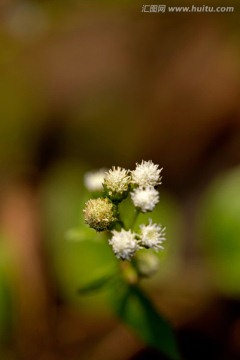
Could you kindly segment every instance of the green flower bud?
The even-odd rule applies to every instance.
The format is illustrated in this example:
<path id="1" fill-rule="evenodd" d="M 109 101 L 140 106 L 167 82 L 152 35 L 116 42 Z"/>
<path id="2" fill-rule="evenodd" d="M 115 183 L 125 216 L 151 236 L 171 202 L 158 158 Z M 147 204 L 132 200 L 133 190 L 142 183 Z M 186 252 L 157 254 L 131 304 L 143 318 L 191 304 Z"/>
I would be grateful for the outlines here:
<path id="1" fill-rule="evenodd" d="M 159 259 L 157 255 L 153 253 L 148 250 L 142 251 L 141 251 L 136 255 L 135 262 L 137 269 L 138 272 L 141 277 L 150 277 L 152 276 L 158 271 L 159 267 Z"/>

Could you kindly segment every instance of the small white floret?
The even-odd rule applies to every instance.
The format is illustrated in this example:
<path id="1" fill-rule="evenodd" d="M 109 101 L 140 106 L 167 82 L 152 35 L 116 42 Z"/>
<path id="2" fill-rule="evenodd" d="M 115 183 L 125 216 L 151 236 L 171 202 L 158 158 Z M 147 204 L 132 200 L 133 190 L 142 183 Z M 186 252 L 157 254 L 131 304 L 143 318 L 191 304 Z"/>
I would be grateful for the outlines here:
<path id="1" fill-rule="evenodd" d="M 132 171 L 132 183 L 142 187 L 153 186 L 155 186 L 161 184 L 161 178 L 160 174 L 162 170 L 162 167 L 161 169 L 157 168 L 160 166 L 155 164 L 150 160 L 151 161 L 144 161 L 143 160 L 141 164 L 136 164 L 136 169 Z"/>
<path id="2" fill-rule="evenodd" d="M 165 228 L 163 228 L 159 225 L 157 224 L 153 224 L 151 219 L 149 219 L 149 224 L 147 225 L 140 225 L 141 234 L 140 235 L 140 242 L 142 246 L 149 248 L 151 248 L 157 251 L 160 249 L 163 249 L 162 243 L 165 239 Z"/>
<path id="3" fill-rule="evenodd" d="M 130 195 L 131 195 L 132 200 L 135 207 L 139 209 L 143 212 L 152 211 L 156 205 L 159 201 L 159 194 L 157 190 L 153 187 L 149 186 L 145 188 L 137 188 L 133 190 Z"/>
<path id="4" fill-rule="evenodd" d="M 127 191 L 131 180 L 131 178 L 129 175 L 129 170 L 123 169 L 125 168 L 118 167 L 116 168 L 115 166 L 107 172 L 105 174 L 104 181 L 104 185 L 108 190 L 109 194 L 116 193 L 121 194 Z"/>
<path id="5" fill-rule="evenodd" d="M 124 260 L 130 260 L 137 250 L 140 248 L 136 239 L 136 234 L 131 232 L 131 230 L 125 231 L 127 230 L 121 229 L 121 231 L 112 230 L 113 237 L 109 240 L 109 243 L 112 247 L 115 254 L 117 258 Z"/>

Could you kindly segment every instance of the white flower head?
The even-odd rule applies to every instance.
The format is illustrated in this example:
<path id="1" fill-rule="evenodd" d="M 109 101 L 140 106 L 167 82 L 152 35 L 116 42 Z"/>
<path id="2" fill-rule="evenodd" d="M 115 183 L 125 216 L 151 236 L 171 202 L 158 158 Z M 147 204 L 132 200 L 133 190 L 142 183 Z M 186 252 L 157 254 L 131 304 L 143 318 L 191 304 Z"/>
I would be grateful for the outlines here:
<path id="1" fill-rule="evenodd" d="M 157 190 L 152 186 L 149 186 L 145 188 L 140 187 L 133 190 L 130 194 L 134 205 L 137 208 L 142 212 L 152 211 L 156 205 L 159 201 L 159 194 Z"/>
<path id="2" fill-rule="evenodd" d="M 141 275 L 145 277 L 149 277 L 153 275 L 158 271 L 159 267 L 159 257 L 154 253 L 149 250 L 142 250 L 136 255 L 136 259 L 138 271 Z"/>
<path id="3" fill-rule="evenodd" d="M 151 160 L 149 161 L 144 161 L 143 159 L 141 164 L 136 164 L 136 169 L 132 171 L 132 183 L 142 187 L 153 186 L 155 186 L 161 184 L 161 178 L 160 174 L 163 168 L 159 169 L 159 165 L 154 164 Z"/>
<path id="4" fill-rule="evenodd" d="M 151 219 L 149 219 L 149 224 L 147 225 L 140 225 L 141 234 L 139 235 L 141 236 L 140 241 L 141 245 L 147 248 L 151 248 L 157 251 L 160 249 L 163 249 L 162 243 L 165 239 L 165 228 L 163 228 L 159 225 L 157 224 L 153 224 Z"/>
<path id="5" fill-rule="evenodd" d="M 113 237 L 109 240 L 109 243 L 112 247 L 115 254 L 117 258 L 124 260 L 130 260 L 133 256 L 135 253 L 140 247 L 137 240 L 136 239 L 136 234 L 128 230 L 121 229 L 121 231 L 112 230 Z"/>
<path id="6" fill-rule="evenodd" d="M 87 189 L 91 192 L 103 191 L 103 183 L 106 170 L 107 169 L 100 169 L 96 171 L 92 171 L 85 173 L 84 178 L 84 184 Z"/>
<path id="7" fill-rule="evenodd" d="M 107 172 L 105 173 L 104 182 L 104 187 L 107 192 L 108 196 L 114 200 L 122 200 L 123 197 L 127 194 L 131 180 L 131 176 L 129 174 L 129 170 L 123 169 L 125 168 L 118 167 L 116 168 L 115 166 Z"/>
<path id="8" fill-rule="evenodd" d="M 99 198 L 95 199 L 91 199 L 86 202 L 84 210 L 83 209 L 85 223 L 89 225 L 92 229 L 93 228 L 98 231 L 103 231 L 109 229 L 109 228 L 115 220 L 117 220 L 114 213 L 114 206 L 112 202 L 108 199 L 104 198 Z"/>

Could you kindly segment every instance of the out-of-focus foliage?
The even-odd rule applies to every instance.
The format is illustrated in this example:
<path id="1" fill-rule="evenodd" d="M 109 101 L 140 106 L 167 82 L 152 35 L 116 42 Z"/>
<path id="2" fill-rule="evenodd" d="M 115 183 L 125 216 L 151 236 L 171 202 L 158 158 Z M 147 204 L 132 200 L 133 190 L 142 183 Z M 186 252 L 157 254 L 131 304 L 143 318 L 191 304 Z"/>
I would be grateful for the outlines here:
<path id="1" fill-rule="evenodd" d="M 157 349 L 165 355 L 167 355 L 169 359 L 176 360 L 180 359 L 174 334 L 168 323 L 156 310 L 145 294 L 136 286 L 126 286 L 125 284 L 121 284 L 120 295 L 118 299 L 115 295 L 113 298 L 114 306 L 120 318 L 130 327 L 149 345 Z"/>
<path id="2" fill-rule="evenodd" d="M 225 293 L 235 295 L 240 295 L 240 208 L 240 167 L 221 175 L 212 183 L 204 199 L 204 204 L 201 209 L 199 220 L 202 228 L 201 247 L 207 260 L 209 266 L 209 270 L 215 285 Z"/>
<path id="3" fill-rule="evenodd" d="M 26 169 L 26 164 L 32 161 L 32 152 L 28 150 L 34 147 L 34 140 L 37 133 L 39 123 L 36 120 L 34 124 L 31 119 L 35 118 L 37 120 L 38 116 L 40 116 L 39 105 L 36 104 L 36 99 L 34 94 L 30 94 L 27 83 L 23 76 L 18 71 L 14 74 L 6 72 L 2 74 L 0 69 L 1 78 L 0 89 L 1 102 L 0 117 L 1 118 L 0 125 L 1 140 L 0 147 L 0 156 L 1 170 L 15 174 L 22 170 L 22 168 Z M 15 164 L 14 168 L 9 165 L 13 163 Z"/>
<path id="4" fill-rule="evenodd" d="M 13 284 L 10 283 L 11 279 L 12 271 L 12 260 L 10 257 L 10 255 L 5 243 L 5 240 L 2 235 L 0 238 L 0 346 L 6 344 L 10 340 L 11 336 L 13 315 L 12 314 L 12 305 L 13 305 L 11 288 Z M 0 355 L 1 357 L 1 350 Z"/>
<path id="5" fill-rule="evenodd" d="M 88 195 L 82 184 L 83 170 L 81 167 L 77 166 L 62 165 L 54 170 L 45 181 L 42 192 L 42 200 L 46 237 L 49 242 L 47 245 L 50 251 L 50 255 L 56 272 L 56 280 L 59 285 L 61 295 L 82 308 L 93 310 L 97 313 L 101 312 L 108 307 L 104 294 L 97 294 L 94 298 L 86 299 L 83 297 L 79 297 L 78 290 L 93 281 L 112 273 L 116 267 L 116 260 L 103 234 L 98 234 L 84 223 L 82 211 L 86 200 L 88 199 Z"/>

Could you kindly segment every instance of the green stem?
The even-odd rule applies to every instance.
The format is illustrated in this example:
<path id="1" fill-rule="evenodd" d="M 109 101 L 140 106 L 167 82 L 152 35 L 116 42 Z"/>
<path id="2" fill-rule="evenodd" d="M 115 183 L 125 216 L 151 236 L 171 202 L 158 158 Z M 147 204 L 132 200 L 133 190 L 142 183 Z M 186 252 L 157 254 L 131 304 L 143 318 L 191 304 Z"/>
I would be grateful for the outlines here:
<path id="1" fill-rule="evenodd" d="M 124 225 L 124 224 L 121 220 L 117 220 L 114 224 L 113 230 L 114 229 L 118 231 L 119 231 L 123 228 L 125 228 Z"/>
<path id="2" fill-rule="evenodd" d="M 120 216 L 120 213 L 118 216 L 118 221 L 121 225 L 123 229 L 127 229 L 125 227 L 125 225 L 123 221 Z"/>
<path id="3" fill-rule="evenodd" d="M 126 282 L 126 283 L 130 284 L 135 285 L 139 282 L 139 278 L 138 273 L 136 270 L 135 266 L 133 266 L 132 262 L 125 261 L 121 261 L 120 263 L 120 267 L 123 277 Z"/>
<path id="4" fill-rule="evenodd" d="M 140 214 L 140 210 L 136 209 L 134 215 L 131 227 L 130 226 L 130 230 L 132 227 L 132 230 L 135 224 L 139 214 Z"/>
<path id="5" fill-rule="evenodd" d="M 117 204 L 116 206 L 117 220 L 115 224 L 116 231 L 117 230 L 121 230 L 121 228 L 126 229 L 125 226 L 125 225 L 120 215 L 119 208 Z"/>

